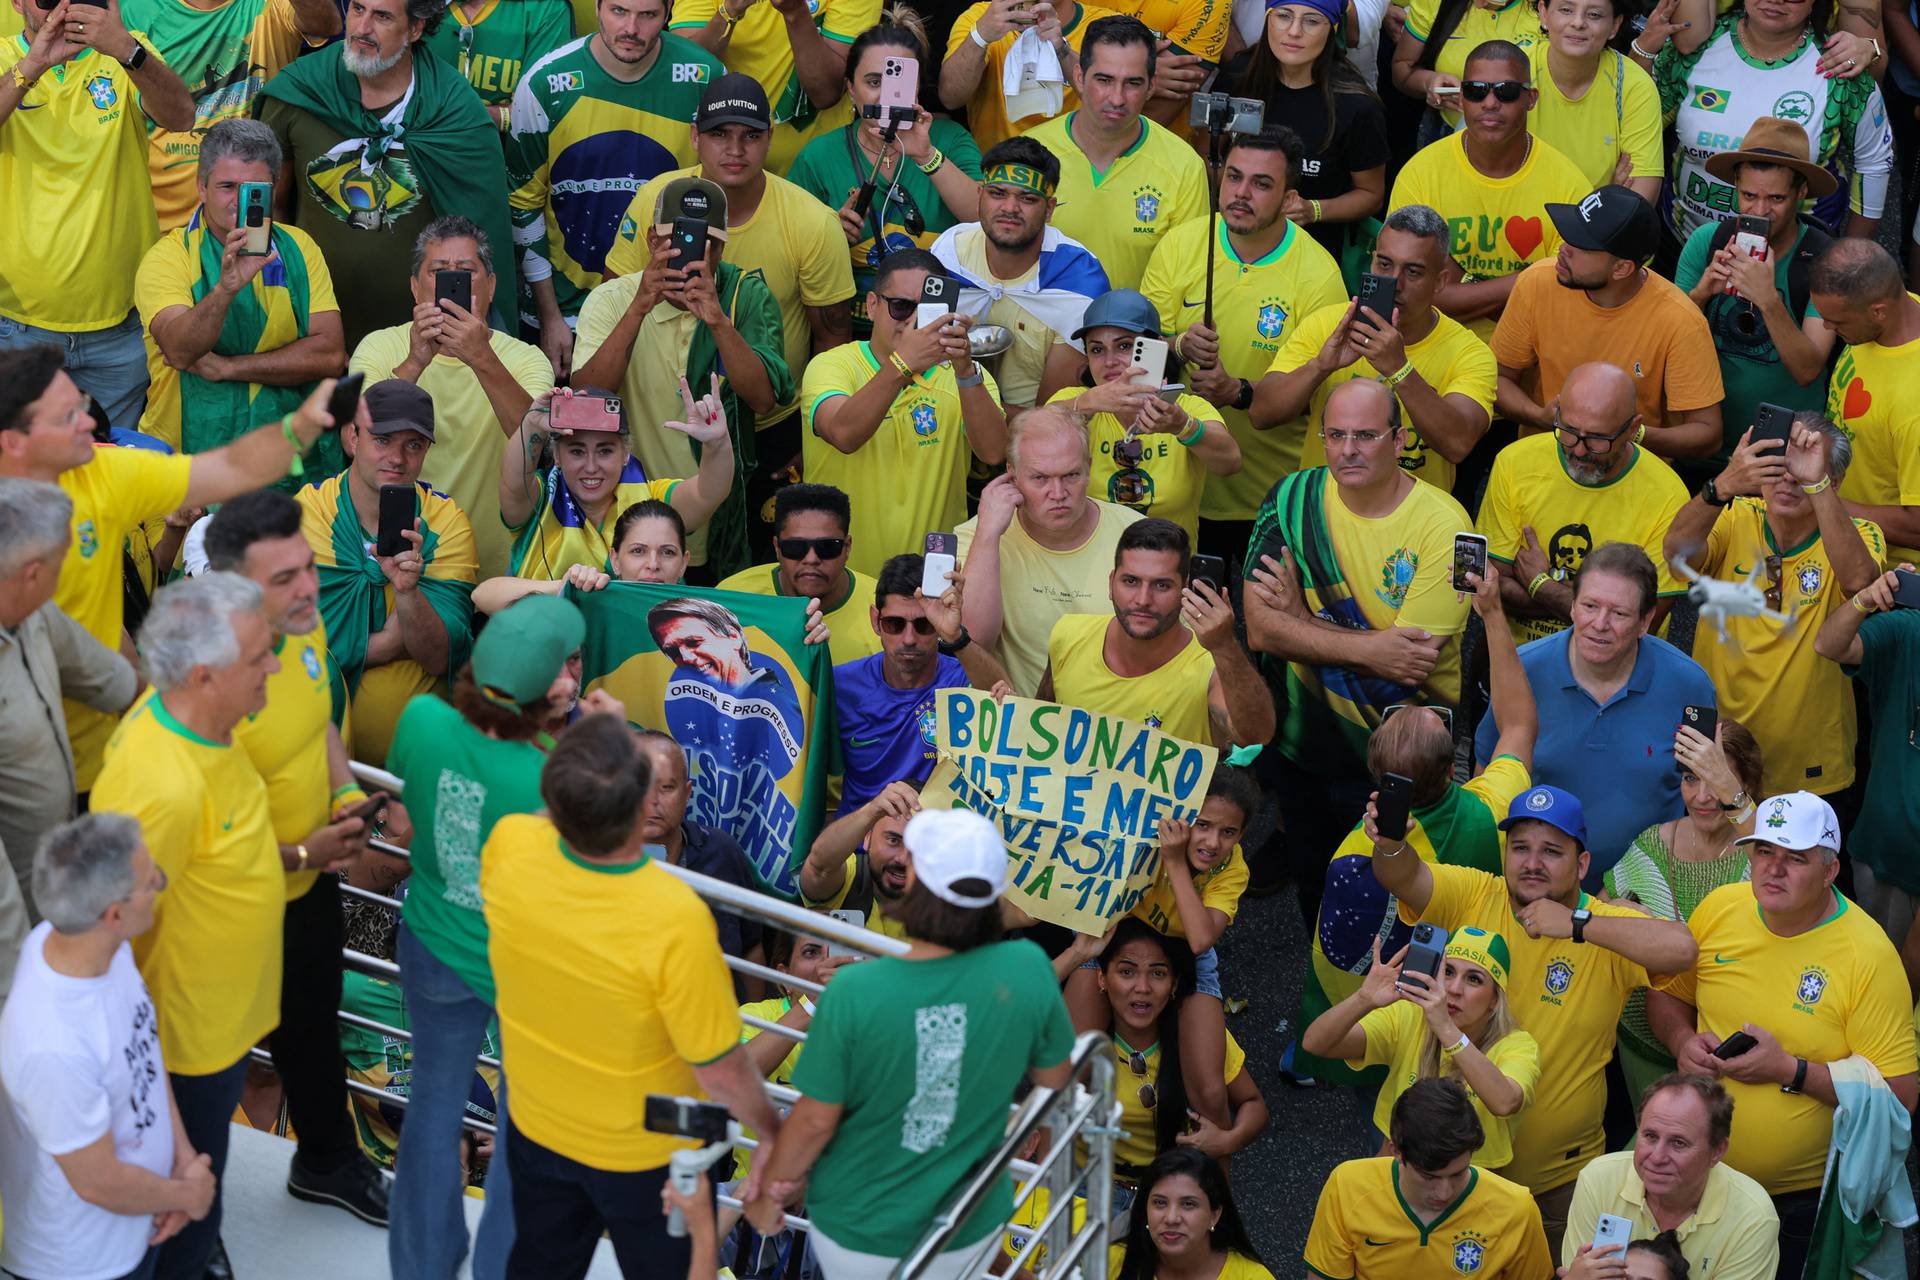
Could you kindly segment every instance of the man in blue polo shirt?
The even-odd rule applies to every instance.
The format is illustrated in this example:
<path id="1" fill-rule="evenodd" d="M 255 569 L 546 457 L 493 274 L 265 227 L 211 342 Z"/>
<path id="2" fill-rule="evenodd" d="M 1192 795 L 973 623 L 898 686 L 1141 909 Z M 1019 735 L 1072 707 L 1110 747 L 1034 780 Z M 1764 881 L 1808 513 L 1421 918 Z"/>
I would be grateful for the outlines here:
<path id="1" fill-rule="evenodd" d="M 935 698 L 939 689 L 971 687 L 988 689 L 1008 675 L 984 646 L 973 644 L 960 619 L 962 587 L 958 572 L 940 598 L 929 599 L 920 593 L 924 561 L 920 554 L 902 554 L 885 561 L 876 583 L 870 623 L 881 644 L 881 652 L 834 667 L 835 692 L 844 780 L 840 814 L 854 812 L 894 781 L 925 782 L 935 762 L 934 731 Z"/>
<path id="2" fill-rule="evenodd" d="M 1533 764 L 1533 779 L 1591 799 L 1589 848 L 1592 862 L 1582 882 L 1592 892 L 1640 831 L 1684 814 L 1673 742 L 1686 705 L 1717 706 L 1715 690 L 1705 671 L 1681 650 L 1648 633 L 1657 600 L 1657 573 L 1644 549 L 1614 541 L 1592 550 L 1575 575 L 1571 629 L 1524 644 L 1518 651 L 1538 707 L 1540 733 Z M 1497 716 L 1491 711 L 1481 720 L 1476 737 L 1476 757 L 1489 759 L 1498 736 Z"/>

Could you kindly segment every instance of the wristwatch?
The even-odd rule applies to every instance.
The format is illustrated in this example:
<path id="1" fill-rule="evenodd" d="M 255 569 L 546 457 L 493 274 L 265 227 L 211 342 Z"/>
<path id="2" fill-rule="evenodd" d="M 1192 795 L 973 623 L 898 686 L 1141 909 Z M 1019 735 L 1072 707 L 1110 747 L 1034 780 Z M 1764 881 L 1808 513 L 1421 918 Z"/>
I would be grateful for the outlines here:
<path id="1" fill-rule="evenodd" d="M 1240 378 L 1239 383 L 1239 391 L 1232 403 L 1232 408 L 1244 412 L 1250 409 L 1254 396 L 1254 386 L 1247 378 Z"/>
<path id="2" fill-rule="evenodd" d="M 972 373 L 963 377 L 956 374 L 955 379 L 956 387 L 960 389 L 970 389 L 983 385 L 984 379 L 984 374 L 979 365 L 975 364 Z"/>
<path id="3" fill-rule="evenodd" d="M 135 49 L 132 55 L 120 64 L 129 71 L 135 71 L 142 67 L 150 56 L 149 49 L 138 40 L 134 39 Z"/>
<path id="4" fill-rule="evenodd" d="M 1805 1058 L 1796 1058 L 1796 1067 L 1794 1077 L 1791 1084 L 1781 1086 L 1781 1092 L 1789 1094 L 1798 1095 L 1803 1093 L 1810 1062 Z"/>
<path id="5" fill-rule="evenodd" d="M 1730 505 L 1731 499 L 1721 495 L 1717 488 L 1716 478 L 1709 478 L 1703 486 L 1699 495 L 1703 501 L 1712 506 L 1722 508 Z"/>
<path id="6" fill-rule="evenodd" d="M 1585 940 L 1584 935 L 1585 926 L 1592 918 L 1592 910 L 1585 908 L 1579 908 L 1572 911 L 1572 939 L 1575 943 L 1584 944 Z"/>
<path id="7" fill-rule="evenodd" d="M 963 623 L 956 638 L 950 642 L 944 639 L 938 641 L 937 646 L 939 653 L 953 657 L 973 643 L 969 632 Z"/>

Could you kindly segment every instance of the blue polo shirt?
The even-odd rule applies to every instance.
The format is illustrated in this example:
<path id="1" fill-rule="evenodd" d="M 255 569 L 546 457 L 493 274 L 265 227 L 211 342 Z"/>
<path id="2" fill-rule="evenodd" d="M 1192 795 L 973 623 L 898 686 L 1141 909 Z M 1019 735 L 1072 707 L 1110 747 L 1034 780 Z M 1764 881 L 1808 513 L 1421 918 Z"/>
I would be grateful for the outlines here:
<path id="1" fill-rule="evenodd" d="M 850 813 L 898 779 L 921 784 L 929 777 L 935 762 L 934 701 L 939 689 L 968 686 L 965 670 L 955 657 L 939 655 L 931 684 L 900 690 L 887 683 L 884 673 L 884 654 L 873 654 L 833 668 L 835 701 L 844 779 L 840 813 Z"/>
<path id="2" fill-rule="evenodd" d="M 759 890 L 746 854 L 735 838 L 723 830 L 683 819 L 682 828 L 684 842 L 680 865 L 689 870 L 710 876 L 743 889 Z M 747 952 L 764 941 L 763 926 L 757 921 L 717 908 L 712 910 L 723 953 L 736 958 L 745 958 Z"/>
<path id="3" fill-rule="evenodd" d="M 1537 705 L 1540 728 L 1533 764 L 1533 782 L 1559 786 L 1582 799 L 1589 832 L 1590 870 L 1584 885 L 1591 893 L 1642 830 L 1685 813 L 1672 741 L 1686 705 L 1718 706 L 1714 686 L 1703 668 L 1672 644 L 1653 636 L 1642 636 L 1632 673 L 1624 686 L 1602 706 L 1576 681 L 1568 661 L 1572 632 L 1568 630 L 1521 645 L 1518 651 Z M 1499 729 L 1490 710 L 1480 723 L 1475 742 L 1477 760 L 1491 758 Z"/>

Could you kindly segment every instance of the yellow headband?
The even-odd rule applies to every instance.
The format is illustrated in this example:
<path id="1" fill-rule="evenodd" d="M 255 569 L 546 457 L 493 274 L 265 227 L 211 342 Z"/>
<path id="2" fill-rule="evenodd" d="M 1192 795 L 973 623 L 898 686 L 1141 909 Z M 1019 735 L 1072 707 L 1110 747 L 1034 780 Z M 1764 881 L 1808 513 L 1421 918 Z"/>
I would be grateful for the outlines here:
<path id="1" fill-rule="evenodd" d="M 1455 932 L 1445 950 L 1445 955 L 1478 965 L 1487 971 L 1503 990 L 1507 984 L 1510 965 L 1509 951 L 1503 936 L 1473 927 L 1466 927 Z"/>
<path id="2" fill-rule="evenodd" d="M 1053 197 L 1055 188 L 1038 170 L 1030 166 L 1002 162 L 986 170 L 982 180 L 983 185 L 997 185 L 1010 186 L 1033 191 L 1045 197 Z"/>

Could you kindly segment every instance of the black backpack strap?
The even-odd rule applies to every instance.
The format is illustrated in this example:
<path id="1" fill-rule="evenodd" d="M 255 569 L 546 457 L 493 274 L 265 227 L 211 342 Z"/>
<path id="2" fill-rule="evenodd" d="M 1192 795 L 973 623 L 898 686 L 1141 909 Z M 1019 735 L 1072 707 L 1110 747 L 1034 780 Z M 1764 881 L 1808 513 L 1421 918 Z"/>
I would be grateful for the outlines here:
<path id="1" fill-rule="evenodd" d="M 1832 244 L 1833 238 L 1822 226 L 1809 219 L 1803 219 L 1806 229 L 1788 266 L 1789 302 L 1791 311 L 1797 321 L 1804 321 L 1810 302 L 1810 274 L 1812 262 Z"/>
<path id="2" fill-rule="evenodd" d="M 854 870 L 844 898 L 840 905 L 840 909 L 859 911 L 866 920 L 871 921 L 874 905 L 873 883 L 867 851 L 863 848 L 854 853 Z"/>

